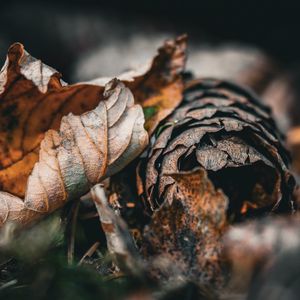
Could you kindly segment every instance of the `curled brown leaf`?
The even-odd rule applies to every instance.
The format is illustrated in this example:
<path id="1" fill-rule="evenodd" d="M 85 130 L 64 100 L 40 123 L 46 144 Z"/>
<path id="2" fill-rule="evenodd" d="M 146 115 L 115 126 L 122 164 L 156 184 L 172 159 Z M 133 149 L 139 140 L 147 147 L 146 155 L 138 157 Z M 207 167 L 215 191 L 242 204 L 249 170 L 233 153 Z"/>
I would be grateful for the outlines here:
<path id="1" fill-rule="evenodd" d="M 84 149 L 82 137 L 85 130 L 76 133 L 81 122 L 78 117 L 67 117 L 69 123 L 62 122 L 62 118 L 70 113 L 77 115 L 90 111 L 89 115 L 85 115 L 84 120 L 89 128 L 93 127 L 93 119 L 101 109 L 101 102 L 105 101 L 104 85 L 108 80 L 101 80 L 69 85 L 62 81 L 59 73 L 28 54 L 20 43 L 16 43 L 10 47 L 5 64 L 0 73 L 0 187 L 3 197 L 3 220 L 7 220 L 7 212 L 19 211 L 23 209 L 23 202 L 18 198 L 28 198 L 32 191 L 28 189 L 28 184 L 35 186 L 34 181 L 44 180 L 35 174 L 42 173 L 42 168 L 52 176 L 57 172 L 57 166 L 52 156 L 60 140 L 52 131 L 45 136 L 45 132 L 50 129 L 57 131 L 60 129 L 65 140 L 72 145 L 71 131 L 75 130 L 83 156 L 83 160 L 87 160 L 94 149 L 92 143 L 95 136 L 90 129 L 91 138 L 87 140 Z M 169 41 L 159 49 L 159 53 L 148 66 L 139 72 L 121 75 L 124 79 L 125 84 L 129 86 L 136 100 L 144 109 L 148 131 L 151 133 L 160 120 L 170 113 L 180 101 L 182 97 L 182 83 L 180 74 L 184 67 L 185 57 L 185 37 L 181 37 L 173 41 Z M 137 152 L 144 147 L 143 134 L 139 139 L 137 131 L 130 132 L 134 127 L 132 115 L 127 115 L 131 123 L 127 125 L 120 141 L 117 130 L 111 131 L 111 144 L 123 143 L 124 148 L 119 147 L 111 148 L 111 153 L 106 153 L 108 161 L 115 167 L 107 168 L 107 177 L 124 165 L 128 155 L 119 156 L 126 149 L 126 143 L 130 142 Z M 115 120 L 109 121 L 112 128 L 126 109 L 127 101 L 132 101 L 132 95 L 128 92 L 129 98 L 119 102 L 116 94 L 112 95 L 111 103 L 107 113 L 117 116 Z M 88 179 L 93 181 L 101 175 L 92 175 L 99 158 L 99 153 L 103 154 L 105 146 L 105 140 L 98 154 L 93 154 L 92 160 L 97 159 L 88 165 Z M 49 207 L 47 198 L 40 189 L 33 192 L 44 198 L 43 207 L 34 207 L 38 211 L 46 211 Z M 62 183 L 58 180 L 56 186 L 51 187 L 60 198 L 66 197 L 61 189 Z M 78 187 L 68 188 L 70 193 L 76 194 L 86 184 L 84 176 Z M 80 164 L 74 160 L 75 173 L 74 178 L 80 177 Z M 99 123 L 98 133 L 105 133 L 105 128 Z M 151 102 L 150 115 L 147 109 L 149 101 Z M 34 168 L 39 159 L 39 151 L 41 151 L 40 163 Z M 15 199 L 13 207 L 9 208 L 12 204 L 10 199 Z M 73 162 L 69 161 L 65 163 L 70 166 Z M 132 109 L 129 114 L 134 114 Z M 111 119 L 108 114 L 106 118 Z M 48 151 L 49 147 L 53 150 Z M 46 160 L 47 164 L 42 162 Z"/>

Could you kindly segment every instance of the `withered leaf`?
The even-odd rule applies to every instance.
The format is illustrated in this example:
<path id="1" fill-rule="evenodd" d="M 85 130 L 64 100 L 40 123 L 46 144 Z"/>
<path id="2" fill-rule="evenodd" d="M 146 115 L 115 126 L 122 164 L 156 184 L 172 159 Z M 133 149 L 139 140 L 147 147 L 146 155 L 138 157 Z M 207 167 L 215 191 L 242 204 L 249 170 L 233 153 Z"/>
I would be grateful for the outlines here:
<path id="1" fill-rule="evenodd" d="M 153 113 L 146 120 L 145 126 L 149 133 L 153 133 L 159 122 L 169 116 L 182 100 L 183 96 L 183 84 L 181 74 L 184 69 L 186 57 L 185 56 L 187 35 L 183 35 L 174 40 L 166 41 L 164 47 L 159 49 L 159 54 L 154 59 L 151 66 L 151 71 L 147 77 L 143 75 L 135 78 L 135 80 L 128 84 L 132 90 L 136 91 L 135 96 L 138 102 L 143 104 L 143 109 L 152 109 Z"/>
<path id="2" fill-rule="evenodd" d="M 1 189 L 24 198 L 27 179 L 32 170 L 34 164 L 38 159 L 38 149 L 46 131 L 51 128 L 57 130 L 60 125 L 61 118 L 69 113 L 80 114 L 95 108 L 102 99 L 104 84 L 110 80 L 104 78 L 89 82 L 69 85 L 62 81 L 59 73 L 28 54 L 20 43 L 16 43 L 10 47 L 5 64 L 0 72 L 0 113 L 1 117 L 0 124 L 0 175 Z M 178 105 L 182 98 L 182 82 L 180 74 L 184 67 L 185 57 L 186 38 L 183 36 L 173 41 L 168 41 L 159 50 L 158 54 L 149 65 L 138 72 L 127 73 L 120 76 L 133 92 L 136 103 L 140 103 L 144 108 L 155 107 L 155 111 L 147 121 L 145 125 L 150 133 L 155 129 L 156 125 Z M 121 112 L 121 108 L 115 105 L 114 110 Z"/>
<path id="3" fill-rule="evenodd" d="M 160 209 L 153 214 L 150 224 L 146 226 L 143 236 L 142 254 L 155 260 L 163 258 L 169 262 L 165 268 L 161 267 L 157 267 L 155 272 L 160 276 L 169 278 L 176 277 L 176 274 L 189 280 L 193 280 L 202 285 L 212 286 L 220 288 L 224 282 L 222 261 L 220 260 L 221 248 L 221 238 L 227 226 L 226 213 L 228 203 L 227 198 L 221 190 L 216 190 L 212 183 L 208 178 L 205 170 L 203 168 L 189 172 L 183 172 L 179 174 L 169 174 L 177 183 L 177 189 L 171 204 L 166 202 Z"/>
<path id="4" fill-rule="evenodd" d="M 122 83 L 116 80 L 112 80 L 105 87 L 102 99 L 98 104 L 96 108 L 80 115 L 69 114 L 61 119 L 60 127 L 58 131 L 52 129 L 47 131 L 40 144 L 39 161 L 35 163 L 27 182 L 24 200 L 8 192 L 0 192 L 0 225 L 8 221 L 12 221 L 25 225 L 34 221 L 62 206 L 66 201 L 85 194 L 95 184 L 118 171 L 139 154 L 148 143 L 148 135 L 144 128 L 144 117 L 141 106 L 134 103 L 133 94 Z"/>
<path id="5" fill-rule="evenodd" d="M 183 35 L 173 40 L 167 40 L 164 45 L 158 49 L 158 53 L 150 63 L 137 70 L 128 72 L 116 77 L 121 80 L 133 91 L 136 101 L 142 105 L 145 113 L 146 120 L 145 127 L 150 134 L 152 134 L 160 121 L 169 116 L 182 100 L 183 96 L 183 82 L 181 76 L 185 66 L 186 58 L 186 46 L 187 36 Z M 92 81 L 93 82 L 101 85 L 109 79 L 105 78 L 100 78 Z"/>
<path id="6" fill-rule="evenodd" d="M 1 116 L 0 125 L 0 176 L 1 190 L 12 195 L 23 198 L 27 189 L 27 180 L 39 158 L 39 150 L 46 131 L 50 129 L 58 130 L 63 116 L 71 112 L 74 114 L 79 115 L 96 108 L 100 101 L 104 101 L 103 95 L 105 79 L 69 85 L 62 81 L 59 73 L 28 54 L 20 43 L 16 43 L 10 47 L 5 64 L 0 72 L 0 112 Z M 161 48 L 151 64 L 138 73 L 125 74 L 120 76 L 124 78 L 124 82 L 131 88 L 135 98 L 146 109 L 154 103 L 155 111 L 146 123 L 149 132 L 152 132 L 159 121 L 169 114 L 182 99 L 182 84 L 180 74 L 184 67 L 185 57 L 185 37 L 181 37 L 173 41 L 169 41 Z M 126 106 L 126 100 L 115 102 L 111 100 L 110 114 L 121 116 Z M 111 152 L 109 160 L 117 159 L 119 153 Z M 139 142 L 135 141 L 137 149 L 143 147 Z M 85 120 L 91 127 L 90 120 Z M 45 144 L 53 142 L 45 141 Z M 115 96 L 115 101 L 119 97 Z"/>

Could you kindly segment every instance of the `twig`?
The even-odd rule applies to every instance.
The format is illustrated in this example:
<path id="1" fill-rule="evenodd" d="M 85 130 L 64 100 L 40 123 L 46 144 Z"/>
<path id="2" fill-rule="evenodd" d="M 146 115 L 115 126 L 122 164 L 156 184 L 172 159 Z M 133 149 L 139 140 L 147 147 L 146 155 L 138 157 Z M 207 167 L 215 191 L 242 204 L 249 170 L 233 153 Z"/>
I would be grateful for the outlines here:
<path id="1" fill-rule="evenodd" d="M 122 272 L 119 272 L 112 274 L 105 277 L 104 280 L 105 281 L 109 281 L 124 277 L 126 277 L 126 275 Z"/>
<path id="2" fill-rule="evenodd" d="M 99 246 L 100 244 L 100 242 L 95 242 L 87 251 L 82 257 L 79 262 L 78 265 L 79 266 L 80 266 L 86 257 L 91 257 L 95 252 Z"/>
<path id="3" fill-rule="evenodd" d="M 123 219 L 119 215 L 118 217 L 110 207 L 107 200 L 104 189 L 100 184 L 94 186 L 91 190 L 91 194 L 98 212 L 102 227 L 105 234 L 106 235 L 107 245 L 109 251 L 115 261 L 116 265 L 122 270 L 138 276 L 141 276 L 143 268 L 142 262 L 140 258 L 134 242 L 131 236 L 127 226 Z"/>
<path id="4" fill-rule="evenodd" d="M 5 283 L 4 284 L 0 286 L 0 290 L 2 290 L 9 287 L 14 285 L 17 284 L 18 281 L 15 279 L 14 279 L 10 281 Z"/>
<path id="5" fill-rule="evenodd" d="M 75 237 L 76 231 L 77 220 L 80 203 L 80 202 L 79 200 L 74 203 L 72 216 L 71 223 L 70 237 L 68 245 L 68 263 L 69 265 L 73 264 L 74 258 Z"/>
<path id="6" fill-rule="evenodd" d="M 83 214 L 79 215 L 79 219 L 82 220 L 86 220 L 90 219 L 99 218 L 99 216 L 98 212 L 90 212 Z"/>

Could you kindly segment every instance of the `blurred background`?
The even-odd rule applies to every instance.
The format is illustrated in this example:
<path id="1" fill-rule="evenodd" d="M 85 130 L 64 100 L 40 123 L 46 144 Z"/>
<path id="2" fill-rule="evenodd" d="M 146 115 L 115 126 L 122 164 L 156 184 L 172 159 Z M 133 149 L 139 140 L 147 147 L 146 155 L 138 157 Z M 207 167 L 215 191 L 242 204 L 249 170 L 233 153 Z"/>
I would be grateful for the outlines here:
<path id="1" fill-rule="evenodd" d="M 100 76 L 112 76 L 140 65 L 151 58 L 162 41 L 182 33 L 189 33 L 189 57 L 187 68 L 197 76 L 210 76 L 234 80 L 249 86 L 262 96 L 273 108 L 275 116 L 284 132 L 293 125 L 297 125 L 300 110 L 296 104 L 300 61 L 300 49 L 299 36 L 300 24 L 297 3 L 290 1 L 234 1 L 216 0 L 202 1 L 184 0 L 162 1 L 158 0 L 146 1 L 131 0 L 99 1 L 94 0 L 34 1 L 12 1 L 1 2 L 0 13 L 0 57 L 3 63 L 8 46 L 16 41 L 22 42 L 30 53 L 61 72 L 65 81 L 72 82 L 91 79 Z"/>

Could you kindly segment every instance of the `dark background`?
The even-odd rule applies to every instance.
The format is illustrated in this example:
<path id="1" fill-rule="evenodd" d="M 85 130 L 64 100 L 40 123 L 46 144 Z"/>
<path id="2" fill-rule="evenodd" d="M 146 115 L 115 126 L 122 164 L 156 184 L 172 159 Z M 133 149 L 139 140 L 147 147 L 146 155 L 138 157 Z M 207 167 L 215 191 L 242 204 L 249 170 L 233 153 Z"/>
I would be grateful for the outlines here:
<path id="1" fill-rule="evenodd" d="M 177 0 L 169 1 L 158 0 L 146 1 L 126 1 L 122 0 L 106 1 L 52 1 L 47 2 L 37 1 L 2 1 L 0 12 L 0 59 L 4 60 L 6 51 L 10 44 L 16 41 L 22 42 L 30 53 L 62 72 L 66 81 L 73 80 L 72 73 L 78 60 L 98 47 L 114 39 L 121 41 L 126 39 L 134 33 L 138 32 L 145 35 L 162 32 L 172 35 L 185 32 L 189 34 L 191 41 L 199 41 L 208 40 L 213 43 L 217 43 L 230 41 L 253 45 L 260 48 L 287 68 L 296 66 L 300 60 L 299 10 L 296 2 L 290 1 L 219 1 L 215 0 L 197 1 L 187 0 L 181 1 Z"/>

